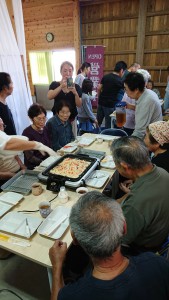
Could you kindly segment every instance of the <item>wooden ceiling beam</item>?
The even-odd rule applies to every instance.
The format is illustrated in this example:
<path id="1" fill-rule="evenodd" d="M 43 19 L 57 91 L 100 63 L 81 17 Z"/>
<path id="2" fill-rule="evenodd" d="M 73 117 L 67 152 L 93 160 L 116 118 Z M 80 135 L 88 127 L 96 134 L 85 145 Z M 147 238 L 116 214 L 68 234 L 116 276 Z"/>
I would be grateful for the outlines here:
<path id="1" fill-rule="evenodd" d="M 126 34 L 124 33 L 120 34 L 104 35 L 97 36 L 87 37 L 82 37 L 83 40 L 90 40 L 105 39 L 115 38 L 128 37 L 136 37 L 137 35 L 137 33 L 135 32 L 133 33 L 126 33 Z"/>
<path id="2" fill-rule="evenodd" d="M 98 18 L 90 20 L 84 20 L 82 21 L 82 25 L 85 24 L 95 23 L 102 22 L 106 22 L 119 20 L 132 19 L 137 19 L 138 17 L 137 13 L 132 15 L 122 16 L 123 15 L 119 16 L 115 16 L 102 18 Z M 150 13 L 147 12 L 146 16 L 149 17 L 158 16 L 169 15 L 169 10 L 163 10 L 165 11 L 150 12 L 152 13 L 148 12 Z"/>
<path id="3" fill-rule="evenodd" d="M 83 42 L 85 40 L 91 40 L 104 39 L 119 38 L 132 37 L 136 37 L 137 35 L 137 33 L 135 32 L 131 33 L 127 33 L 113 34 L 102 35 L 86 37 L 84 35 L 82 38 Z M 169 31 L 152 31 L 150 32 L 146 32 L 145 35 L 148 36 L 165 35 L 169 35 Z"/>
<path id="4" fill-rule="evenodd" d="M 88 20 L 83 20 L 82 22 L 82 26 L 84 24 L 96 23 L 101 22 L 107 22 L 119 20 L 133 19 L 137 19 L 138 17 L 138 15 L 127 15 L 129 16 L 124 16 L 108 17 L 98 18 L 90 20 L 86 19 Z"/>

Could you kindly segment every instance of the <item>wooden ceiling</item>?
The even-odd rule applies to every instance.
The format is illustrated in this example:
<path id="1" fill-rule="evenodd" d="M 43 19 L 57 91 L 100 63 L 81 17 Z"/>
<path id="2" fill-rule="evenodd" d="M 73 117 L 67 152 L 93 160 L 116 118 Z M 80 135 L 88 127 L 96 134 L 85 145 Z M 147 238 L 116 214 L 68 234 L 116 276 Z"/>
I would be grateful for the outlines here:
<path id="1" fill-rule="evenodd" d="M 103 0 L 79 0 L 80 4 L 80 6 L 90 5 L 102 3 L 109 2 L 118 2 L 122 0 L 105 0 L 107 1 Z"/>

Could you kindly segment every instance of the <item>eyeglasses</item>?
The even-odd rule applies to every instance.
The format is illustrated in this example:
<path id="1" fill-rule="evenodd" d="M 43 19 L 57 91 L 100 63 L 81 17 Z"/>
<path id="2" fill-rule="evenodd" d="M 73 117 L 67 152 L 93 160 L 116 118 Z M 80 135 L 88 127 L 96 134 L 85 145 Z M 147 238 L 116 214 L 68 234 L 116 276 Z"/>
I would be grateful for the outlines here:
<path id="1" fill-rule="evenodd" d="M 38 117 L 34 117 L 34 120 L 38 122 L 44 122 L 48 119 L 45 117 L 42 118 Z"/>
<path id="2" fill-rule="evenodd" d="M 64 115 L 68 116 L 72 113 L 70 112 L 63 112 L 59 111 L 59 115 Z"/>

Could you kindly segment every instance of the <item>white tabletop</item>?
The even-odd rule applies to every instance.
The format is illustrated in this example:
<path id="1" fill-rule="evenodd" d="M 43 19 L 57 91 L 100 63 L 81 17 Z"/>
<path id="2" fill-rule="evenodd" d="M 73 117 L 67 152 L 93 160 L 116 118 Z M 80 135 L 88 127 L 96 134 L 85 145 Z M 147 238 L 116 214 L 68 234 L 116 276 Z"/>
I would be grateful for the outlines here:
<path id="1" fill-rule="evenodd" d="M 49 248 L 53 245 L 54 241 L 51 239 L 40 235 L 36 232 L 28 241 L 30 242 L 30 247 L 25 247 L 13 244 L 10 240 L 6 241 L 0 240 L 0 247 L 1 247 L 12 252 L 35 262 L 42 265 L 48 267 L 52 267 L 48 256 Z M 56 194 L 46 189 L 46 185 L 43 185 L 43 193 L 38 196 L 33 196 L 32 193 L 27 196 L 24 196 L 23 200 L 20 201 L 18 205 L 17 204 L 11 211 L 18 211 L 29 210 L 31 211 L 38 210 L 38 204 L 42 201 L 49 201 L 54 198 Z M 58 197 L 51 202 L 51 208 L 54 209 L 59 205 L 63 205 L 71 208 L 73 204 L 77 201 L 78 197 L 77 193 L 75 191 L 71 191 L 68 187 L 67 189 L 69 196 L 69 201 L 65 204 L 61 204 Z M 101 144 L 96 141 L 89 146 L 84 148 L 93 150 L 104 151 L 106 152 L 106 155 L 110 155 L 109 142 L 104 140 Z M 62 241 L 66 242 L 68 246 L 71 244 L 72 240 L 69 229 L 61 236 Z M 0 238 L 1 234 L 6 235 L 9 237 L 15 237 L 23 241 L 27 241 L 27 239 L 21 238 L 8 233 L 0 232 Z M 110 173 L 110 177 L 113 177 L 114 170 L 107 169 L 101 168 L 101 169 L 106 171 Z M 43 220 L 40 215 L 39 211 L 37 212 L 32 212 L 31 215 L 37 216 Z M 97 135 L 89 134 L 84 134 L 85 137 L 89 136 L 93 136 L 97 137 Z M 102 192 L 105 186 L 100 189 L 96 189 L 101 192 Z M 89 187 L 89 191 L 94 189 Z"/>

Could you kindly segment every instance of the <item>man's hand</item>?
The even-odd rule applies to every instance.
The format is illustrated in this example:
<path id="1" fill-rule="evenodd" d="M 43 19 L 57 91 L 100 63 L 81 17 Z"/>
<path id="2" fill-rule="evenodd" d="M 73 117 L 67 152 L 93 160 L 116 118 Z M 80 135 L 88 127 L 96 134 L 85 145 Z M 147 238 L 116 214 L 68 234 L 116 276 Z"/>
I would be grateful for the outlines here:
<path id="1" fill-rule="evenodd" d="M 59 240 L 56 240 L 54 244 L 49 250 L 49 257 L 51 261 L 52 265 L 52 266 L 56 266 L 62 264 L 63 264 L 63 262 L 65 258 L 67 250 L 67 244 Z"/>
<path id="2" fill-rule="evenodd" d="M 133 181 L 131 180 L 125 180 L 125 181 L 119 184 L 120 189 L 124 192 L 127 193 L 131 192 L 130 191 L 130 187 L 133 183 Z"/>
<path id="3" fill-rule="evenodd" d="M 52 280 L 51 299 L 51 300 L 55 300 L 58 298 L 58 294 L 61 288 L 63 288 L 64 284 L 62 273 L 62 270 L 63 262 L 65 258 L 67 250 L 67 244 L 59 240 L 56 240 L 54 244 L 49 250 L 49 257 L 51 261 L 52 265 L 52 272 L 53 276 Z"/>

